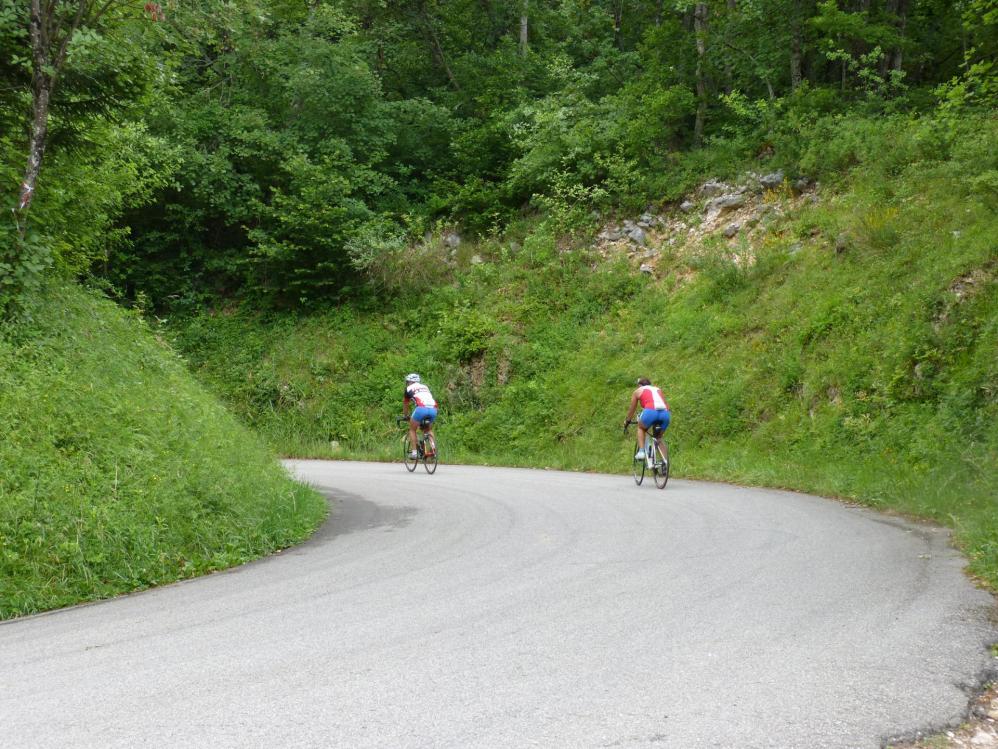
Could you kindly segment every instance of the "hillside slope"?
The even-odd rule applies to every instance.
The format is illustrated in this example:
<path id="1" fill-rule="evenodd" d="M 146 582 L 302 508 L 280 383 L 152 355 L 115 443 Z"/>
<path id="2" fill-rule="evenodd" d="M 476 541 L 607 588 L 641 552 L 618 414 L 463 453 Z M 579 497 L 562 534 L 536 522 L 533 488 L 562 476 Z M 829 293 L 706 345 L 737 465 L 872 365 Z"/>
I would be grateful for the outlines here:
<path id="1" fill-rule="evenodd" d="M 325 503 L 316 493 L 289 480 L 266 447 L 188 376 L 183 363 L 167 346 L 155 340 L 141 320 L 74 286 L 56 286 L 39 301 L 32 324 L 0 330 L 0 586 L 0 618 L 39 611 L 163 583 L 226 567 L 286 546 L 306 536 L 325 515 Z"/>
<path id="2" fill-rule="evenodd" d="M 201 377 L 284 454 L 394 457 L 398 447 L 392 416 L 400 410 L 401 375 L 421 371 L 445 405 L 439 433 L 445 459 L 622 472 L 630 447 L 618 430 L 635 377 L 645 373 L 662 385 L 674 409 L 670 436 L 677 475 L 789 487 L 845 497 L 954 525 L 979 574 L 998 584 L 998 235 L 994 118 L 982 118 L 958 133 L 935 122 L 847 123 L 819 138 L 797 160 L 823 183 L 794 198 L 788 184 L 752 197 L 752 219 L 729 237 L 705 196 L 693 195 L 685 211 L 667 205 L 649 224 L 644 248 L 617 241 L 617 222 L 568 237 L 558 216 L 472 247 L 431 240 L 381 264 L 382 291 L 370 301 L 309 316 L 264 316 L 235 312 L 206 314 L 170 324 L 170 331 Z"/>

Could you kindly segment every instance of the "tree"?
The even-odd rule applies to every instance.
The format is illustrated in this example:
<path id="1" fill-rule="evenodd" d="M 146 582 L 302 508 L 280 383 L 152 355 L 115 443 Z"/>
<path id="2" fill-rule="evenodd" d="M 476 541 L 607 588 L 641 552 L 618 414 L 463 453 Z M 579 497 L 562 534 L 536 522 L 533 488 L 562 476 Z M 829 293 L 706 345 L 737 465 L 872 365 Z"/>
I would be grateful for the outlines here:
<path id="1" fill-rule="evenodd" d="M 708 102 L 706 76 L 706 46 L 708 11 L 708 4 L 704 2 L 697 2 L 694 7 L 694 30 L 696 41 L 697 56 L 696 75 L 696 88 L 698 104 L 694 129 L 694 139 L 697 144 L 702 143 Z"/>
<path id="2" fill-rule="evenodd" d="M 11 210 L 9 227 L 0 234 L 0 314 L 17 315 L 29 293 L 53 264 L 90 257 L 97 244 L 82 239 L 102 230 L 107 244 L 125 233 L 112 229 L 113 217 L 103 211 L 120 207 L 129 190 L 103 170 L 113 161 L 124 167 L 129 158 L 111 155 L 111 143 L 129 141 L 130 135 L 119 138 L 107 117 L 127 102 L 135 101 L 147 87 L 141 71 L 146 62 L 137 54 L 137 35 L 117 33 L 130 9 L 135 20 L 141 18 L 141 6 L 134 0 L 0 0 L 0 40 L 10 52 L 0 64 L 0 123 L 5 131 L 0 139 L 1 195 Z M 32 211 L 34 222 L 46 226 L 45 236 L 29 230 L 28 214 L 36 200 L 39 177 L 50 141 L 54 136 L 62 147 L 56 160 L 57 181 L 41 207 Z M 77 201 L 66 201 L 66 187 L 74 184 L 71 174 L 87 174 L 101 172 L 109 179 Z M 146 4 L 146 14 L 160 20 L 163 14 L 158 5 Z M 141 133 L 141 128 L 129 130 L 127 124 L 120 133 Z M 135 184 L 144 184 L 143 177 L 136 174 Z"/>
<path id="3" fill-rule="evenodd" d="M 27 159 L 17 207 L 14 212 L 18 233 L 23 239 L 26 228 L 26 219 L 35 191 L 47 144 L 49 112 L 52 96 L 65 66 L 73 40 L 82 32 L 99 33 L 108 22 L 115 20 L 118 11 L 135 2 L 130 0 L 31 0 L 29 25 L 32 67 L 31 93 L 32 107 Z M 146 3 L 145 11 L 158 20 L 162 18 L 162 11 L 156 3 Z"/>
<path id="4" fill-rule="evenodd" d="M 529 9 L 528 6 L 529 0 L 522 0 L 522 7 L 520 19 L 520 32 L 519 43 L 520 53 L 522 57 L 526 57 L 528 50 L 528 29 L 529 17 L 528 13 Z"/>

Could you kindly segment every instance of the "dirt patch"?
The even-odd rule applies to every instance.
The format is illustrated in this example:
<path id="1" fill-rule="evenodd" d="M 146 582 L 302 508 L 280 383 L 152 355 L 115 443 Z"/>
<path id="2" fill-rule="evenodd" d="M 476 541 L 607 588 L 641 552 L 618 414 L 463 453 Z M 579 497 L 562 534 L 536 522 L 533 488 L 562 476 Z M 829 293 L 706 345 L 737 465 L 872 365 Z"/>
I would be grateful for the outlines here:
<path id="1" fill-rule="evenodd" d="M 508 354 L 504 352 L 499 361 L 496 378 L 498 385 L 506 385 L 508 381 L 511 364 Z"/>
<path id="2" fill-rule="evenodd" d="M 955 298 L 958 302 L 962 302 L 967 297 L 971 296 L 983 287 L 989 279 L 991 274 L 984 268 L 979 268 L 958 278 L 952 283 L 948 290 Z"/>
<path id="3" fill-rule="evenodd" d="M 469 365 L 469 375 L 472 386 L 477 391 L 484 385 L 486 372 L 486 360 L 484 354 L 480 354 L 473 359 Z"/>
<path id="4" fill-rule="evenodd" d="M 933 320 L 933 328 L 938 332 L 949 320 L 951 315 L 955 309 L 984 289 L 995 278 L 997 265 L 993 263 L 981 268 L 978 268 L 955 279 L 947 289 L 947 298 Z"/>

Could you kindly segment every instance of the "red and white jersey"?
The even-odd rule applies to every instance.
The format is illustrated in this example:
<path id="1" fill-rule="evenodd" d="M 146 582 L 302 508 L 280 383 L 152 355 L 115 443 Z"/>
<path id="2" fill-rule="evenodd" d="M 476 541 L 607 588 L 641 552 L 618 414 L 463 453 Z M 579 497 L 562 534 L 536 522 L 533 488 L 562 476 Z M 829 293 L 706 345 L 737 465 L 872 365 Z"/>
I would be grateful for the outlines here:
<path id="1" fill-rule="evenodd" d="M 405 402 L 408 404 L 413 399 L 418 407 L 425 407 L 436 408 L 437 404 L 429 389 L 425 384 L 419 383 L 413 383 L 406 386 L 405 391 Z"/>
<path id="2" fill-rule="evenodd" d="M 638 387 L 639 401 L 643 409 L 669 410 L 669 406 L 665 400 L 661 390 L 657 387 L 650 385 Z"/>

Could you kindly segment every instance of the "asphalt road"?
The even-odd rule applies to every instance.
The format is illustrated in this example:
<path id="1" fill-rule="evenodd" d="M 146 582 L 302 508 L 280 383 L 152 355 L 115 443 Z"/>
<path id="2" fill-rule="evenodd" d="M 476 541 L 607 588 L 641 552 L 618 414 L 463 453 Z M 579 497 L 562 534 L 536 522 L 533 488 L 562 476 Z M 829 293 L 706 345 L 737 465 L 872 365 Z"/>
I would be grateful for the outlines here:
<path id="1" fill-rule="evenodd" d="M 966 711 L 970 689 L 991 666 L 993 599 L 969 583 L 944 531 L 909 524 L 835 502 L 797 494 L 674 480 L 664 492 L 614 476 L 443 466 L 435 476 L 405 474 L 400 465 L 296 462 L 291 467 L 333 498 L 334 517 L 308 544 L 238 570 L 119 599 L 0 625 L 0 746 L 27 747 L 661 747 L 878 747 L 889 737 L 958 720 Z"/>

